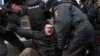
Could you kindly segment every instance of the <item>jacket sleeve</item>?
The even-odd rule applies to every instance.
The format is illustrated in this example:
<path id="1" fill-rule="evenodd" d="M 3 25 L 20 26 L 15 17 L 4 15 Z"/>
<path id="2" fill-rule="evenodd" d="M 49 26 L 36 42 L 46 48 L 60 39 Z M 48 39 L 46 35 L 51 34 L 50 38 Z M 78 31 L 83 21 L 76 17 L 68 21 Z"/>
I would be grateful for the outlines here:
<path id="1" fill-rule="evenodd" d="M 25 29 L 23 29 L 18 27 L 17 26 L 15 30 L 13 30 L 13 31 L 18 34 L 18 35 L 22 37 L 26 37 L 30 38 L 34 36 L 33 33 L 33 31 Z"/>
<path id="2" fill-rule="evenodd" d="M 61 48 L 65 45 L 67 44 L 68 40 L 69 36 L 70 38 L 70 34 L 71 20 L 72 20 L 70 14 L 69 6 L 64 5 L 66 4 L 60 4 L 62 5 L 57 5 L 59 6 L 55 8 L 54 16 L 55 20 L 54 18 L 55 29 L 57 34 L 57 37 L 59 48 Z M 69 5 L 69 4 L 68 3 L 68 5 Z"/>
<path id="3" fill-rule="evenodd" d="M 17 28 L 14 32 L 21 36 L 22 37 L 27 37 L 32 39 L 43 40 L 48 40 L 48 38 L 44 38 L 42 34 L 41 36 L 41 33 L 38 31 L 34 31 L 26 29 L 18 28 L 17 26 Z"/>

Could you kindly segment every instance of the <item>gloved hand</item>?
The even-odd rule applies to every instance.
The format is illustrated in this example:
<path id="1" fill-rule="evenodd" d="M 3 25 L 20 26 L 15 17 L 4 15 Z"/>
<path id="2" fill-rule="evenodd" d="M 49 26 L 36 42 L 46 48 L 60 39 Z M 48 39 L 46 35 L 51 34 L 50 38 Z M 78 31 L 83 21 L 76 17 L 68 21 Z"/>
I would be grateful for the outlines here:
<path id="1" fill-rule="evenodd" d="M 6 30 L 9 31 L 15 31 L 17 28 L 18 27 L 14 24 L 9 24 L 6 26 Z"/>

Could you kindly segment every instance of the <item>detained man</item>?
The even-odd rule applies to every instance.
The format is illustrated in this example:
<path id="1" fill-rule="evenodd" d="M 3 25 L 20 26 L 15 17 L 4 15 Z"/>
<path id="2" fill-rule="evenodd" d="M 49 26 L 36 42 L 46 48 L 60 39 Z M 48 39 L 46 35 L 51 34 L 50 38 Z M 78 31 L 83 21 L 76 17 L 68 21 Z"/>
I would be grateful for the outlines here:
<path id="1" fill-rule="evenodd" d="M 24 56 L 22 55 L 27 56 L 34 56 L 32 55 L 37 56 L 60 56 L 58 55 L 59 51 L 59 50 L 57 46 L 56 34 L 54 28 L 51 24 L 47 24 L 44 26 L 44 30 L 43 28 L 42 32 L 37 31 L 27 30 L 15 27 L 11 27 L 14 28 L 11 30 L 13 30 L 18 34 L 23 37 L 27 37 L 32 38 L 33 42 L 35 42 L 37 46 L 37 48 L 35 49 L 30 48 L 26 48 L 20 55 L 20 56 Z M 10 27 L 10 29 L 11 29 L 11 28 Z"/>

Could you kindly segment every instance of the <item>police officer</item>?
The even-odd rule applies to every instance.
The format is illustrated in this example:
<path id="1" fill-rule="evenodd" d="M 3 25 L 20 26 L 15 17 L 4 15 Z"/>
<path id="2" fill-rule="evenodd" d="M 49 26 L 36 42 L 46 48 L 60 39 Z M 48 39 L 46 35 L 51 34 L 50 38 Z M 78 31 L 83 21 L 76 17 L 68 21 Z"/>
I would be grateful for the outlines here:
<path id="1" fill-rule="evenodd" d="M 16 14 L 20 12 L 22 3 L 23 3 L 22 0 L 9 0 L 7 4 L 6 4 L 1 8 L 3 9 L 2 14 L 3 14 L 5 18 L 3 20 L 7 19 L 7 24 L 16 24 L 18 26 L 20 25 L 19 21 L 20 23 L 20 17 Z M 9 43 L 16 47 L 21 51 L 24 49 L 24 45 L 19 39 L 13 32 L 7 31 L 4 37 Z M 7 25 L 6 24 L 6 26 L 7 26 Z"/>
<path id="2" fill-rule="evenodd" d="M 27 0 L 26 3 L 27 8 L 28 6 L 28 11 L 27 15 L 29 16 L 30 25 L 32 30 L 34 30 L 41 31 L 45 24 L 49 23 L 47 19 L 51 18 L 49 10 L 46 8 L 45 3 L 41 0 Z"/>
<path id="3" fill-rule="evenodd" d="M 63 52 L 62 56 L 82 56 L 82 55 L 84 56 L 84 53 L 89 45 L 90 43 L 91 45 L 93 41 L 94 43 L 94 31 L 92 26 L 88 20 L 86 15 L 82 13 L 79 9 L 71 4 L 70 1 L 62 0 L 61 2 L 62 3 L 55 6 L 54 7 L 54 11 L 53 9 L 54 13 L 54 23 L 57 34 L 58 41 L 59 47 L 60 48 L 64 51 Z"/>

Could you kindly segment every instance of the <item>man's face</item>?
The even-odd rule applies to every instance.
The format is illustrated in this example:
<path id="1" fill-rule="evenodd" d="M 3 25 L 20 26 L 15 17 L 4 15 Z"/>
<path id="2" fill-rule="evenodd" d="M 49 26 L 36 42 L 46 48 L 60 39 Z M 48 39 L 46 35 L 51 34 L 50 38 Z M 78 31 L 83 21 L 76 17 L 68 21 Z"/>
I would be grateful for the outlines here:
<path id="1" fill-rule="evenodd" d="M 44 31 L 45 29 L 45 34 L 49 36 L 53 34 L 54 33 L 54 29 L 52 25 L 48 24 L 47 25 L 46 23 L 45 27 Z"/>
<path id="2" fill-rule="evenodd" d="M 14 12 L 17 13 L 22 10 L 22 6 L 20 5 L 14 4 L 13 3 L 11 7 Z"/>

